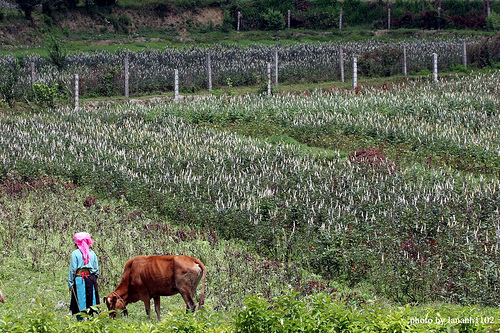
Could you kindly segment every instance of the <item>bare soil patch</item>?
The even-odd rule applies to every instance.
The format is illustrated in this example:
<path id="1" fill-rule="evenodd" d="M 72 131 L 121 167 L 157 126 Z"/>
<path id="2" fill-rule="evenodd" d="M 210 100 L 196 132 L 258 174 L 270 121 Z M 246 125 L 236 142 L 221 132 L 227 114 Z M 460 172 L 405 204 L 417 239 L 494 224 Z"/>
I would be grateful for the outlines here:
<path id="1" fill-rule="evenodd" d="M 381 148 L 370 147 L 366 149 L 360 149 L 355 151 L 350 154 L 349 158 L 351 162 L 360 164 L 361 165 L 369 167 L 381 172 L 389 172 L 390 174 L 394 173 L 394 163 L 387 161 L 387 159 L 384 155 Z"/>
<path id="2" fill-rule="evenodd" d="M 171 31 L 178 34 L 183 38 L 189 34 L 189 30 L 211 25 L 215 27 L 222 25 L 223 21 L 223 8 L 200 8 L 195 10 L 178 13 L 169 12 L 164 15 L 160 15 L 152 9 L 143 8 L 139 10 L 122 8 L 114 8 L 111 13 L 100 15 L 91 15 L 84 9 L 74 11 L 66 13 L 64 17 L 59 17 L 54 24 L 69 35 L 68 39 L 77 39 L 80 34 L 91 34 L 97 37 L 104 33 L 120 33 L 116 39 L 99 41 L 94 45 L 108 45 L 119 44 L 123 38 L 124 31 L 118 31 L 116 24 L 108 17 L 113 16 L 117 20 L 126 16 L 130 23 L 126 25 L 129 37 L 134 38 L 134 35 L 144 29 L 149 29 L 153 31 Z M 35 15 L 32 24 L 20 18 L 0 25 L 0 47 L 7 49 L 14 49 L 22 45 L 38 45 L 45 39 L 44 24 L 40 18 Z M 157 37 L 158 42 L 162 37 Z"/>
<path id="3" fill-rule="evenodd" d="M 187 29 L 210 25 L 217 26 L 221 25 L 223 20 L 223 10 L 220 8 L 201 8 L 194 11 L 188 11 L 181 13 L 169 13 L 163 16 L 158 15 L 154 10 L 145 8 L 140 10 L 115 8 L 111 14 L 118 18 L 123 15 L 130 19 L 130 24 L 128 27 L 132 34 L 143 28 L 148 28 L 158 30 L 174 30 L 181 34 L 187 34 Z M 102 31 L 116 32 L 116 27 L 108 19 L 97 16 L 89 16 L 85 11 L 76 12 L 69 13 L 67 17 L 59 23 L 62 28 L 67 29 L 71 32 L 94 32 L 98 33 Z"/>

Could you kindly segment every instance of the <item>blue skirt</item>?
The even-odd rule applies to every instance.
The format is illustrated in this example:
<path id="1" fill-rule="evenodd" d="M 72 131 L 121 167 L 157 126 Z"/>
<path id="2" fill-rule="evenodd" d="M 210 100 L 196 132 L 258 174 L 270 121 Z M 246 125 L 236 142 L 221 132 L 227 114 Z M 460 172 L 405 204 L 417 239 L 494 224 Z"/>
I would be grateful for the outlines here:
<path id="1" fill-rule="evenodd" d="M 96 275 L 91 275 L 86 277 L 77 276 L 74 281 L 73 291 L 71 296 L 70 309 L 73 314 L 76 314 L 80 312 L 84 311 L 90 314 L 94 312 L 90 307 L 100 303 L 99 299 L 97 279 Z"/>

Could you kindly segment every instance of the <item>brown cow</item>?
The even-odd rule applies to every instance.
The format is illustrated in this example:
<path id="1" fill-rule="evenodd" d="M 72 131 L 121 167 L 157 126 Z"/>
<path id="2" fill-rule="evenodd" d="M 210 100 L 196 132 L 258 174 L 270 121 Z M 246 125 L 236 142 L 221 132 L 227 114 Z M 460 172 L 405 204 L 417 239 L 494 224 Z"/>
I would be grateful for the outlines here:
<path id="1" fill-rule="evenodd" d="M 204 265 L 200 260 L 184 255 L 156 255 L 152 256 L 137 256 L 130 259 L 126 262 L 122 279 L 120 283 L 113 292 L 103 299 L 109 310 L 123 310 L 126 315 L 126 307 L 127 304 L 136 302 L 140 300 L 144 302 L 147 315 L 150 319 L 150 299 L 154 298 L 155 310 L 159 321 L 160 319 L 160 296 L 168 296 L 180 293 L 186 304 L 187 310 L 195 311 L 196 306 L 193 299 L 199 281 L 203 278 L 201 294 L 199 300 L 199 308 L 203 308 L 205 293 L 205 287 L 206 269 Z M 112 316 L 117 316 L 115 311 Z"/>

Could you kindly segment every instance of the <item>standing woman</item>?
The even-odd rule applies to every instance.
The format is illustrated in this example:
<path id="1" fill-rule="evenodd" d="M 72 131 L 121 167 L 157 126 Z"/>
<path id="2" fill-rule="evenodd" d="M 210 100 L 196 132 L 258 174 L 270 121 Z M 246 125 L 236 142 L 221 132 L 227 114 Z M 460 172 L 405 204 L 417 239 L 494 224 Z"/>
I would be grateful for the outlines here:
<path id="1" fill-rule="evenodd" d="M 100 303 L 99 299 L 97 279 L 99 272 L 98 260 L 96 254 L 89 247 L 94 243 L 87 231 L 74 234 L 74 238 L 77 249 L 72 252 L 70 266 L 69 265 L 68 284 L 71 295 L 70 309 L 73 315 L 84 312 L 92 315 L 96 311 L 90 307 Z M 81 316 L 77 314 L 77 320 L 84 320 Z"/>

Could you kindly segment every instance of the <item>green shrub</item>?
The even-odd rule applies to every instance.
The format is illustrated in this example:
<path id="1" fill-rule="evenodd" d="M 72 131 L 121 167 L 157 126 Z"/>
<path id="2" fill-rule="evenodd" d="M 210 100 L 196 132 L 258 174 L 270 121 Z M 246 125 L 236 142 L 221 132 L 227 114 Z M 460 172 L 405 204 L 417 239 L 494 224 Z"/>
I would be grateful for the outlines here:
<path id="1" fill-rule="evenodd" d="M 244 303 L 244 309 L 238 313 L 235 324 L 236 332 L 243 333 L 259 333 L 274 332 L 273 328 L 280 324 L 270 311 L 271 307 L 268 301 L 258 296 L 248 296 Z"/>
<path id="2" fill-rule="evenodd" d="M 127 34 L 130 30 L 129 31 L 129 27 L 131 24 L 131 19 L 126 14 L 122 14 L 118 17 L 112 14 L 107 17 L 107 19 L 113 26 L 116 33 L 120 33 L 122 32 Z"/>
<path id="3" fill-rule="evenodd" d="M 115 78 L 121 69 L 117 66 L 112 67 L 108 67 L 104 72 L 95 90 L 98 96 L 111 96 L 116 95 L 118 91 Z"/>
<path id="4" fill-rule="evenodd" d="M 268 9 L 267 12 L 262 15 L 263 20 L 264 24 L 264 28 L 267 30 L 280 30 L 284 29 L 285 25 L 284 17 L 282 13 L 279 12 L 272 9 Z"/>
<path id="5" fill-rule="evenodd" d="M 56 83 L 52 85 L 48 85 L 38 82 L 33 85 L 33 89 L 35 94 L 35 99 L 37 103 L 41 106 L 55 107 L 55 102 L 59 95 L 59 84 Z"/>
<path id="6" fill-rule="evenodd" d="M 224 11 L 223 22 L 220 28 L 222 32 L 230 32 L 233 28 L 235 21 L 228 10 L 226 10 Z"/>
<path id="7" fill-rule="evenodd" d="M 496 11 L 492 11 L 490 16 L 487 19 L 487 25 L 490 30 L 494 30 L 496 31 L 500 30 L 500 14 L 495 12 Z"/>
<path id="8" fill-rule="evenodd" d="M 493 66 L 496 63 L 500 62 L 500 33 L 493 37 L 485 38 L 481 41 L 468 48 L 468 53 L 470 62 L 481 68 Z"/>
<path id="9" fill-rule="evenodd" d="M 454 72 L 468 74 L 472 73 L 470 68 L 465 66 L 461 64 L 458 64 L 450 66 L 450 70 Z"/>
<path id="10" fill-rule="evenodd" d="M 381 76 L 385 77 L 401 73 L 403 55 L 403 51 L 398 48 L 388 48 L 366 52 L 359 58 L 358 67 L 361 75 L 366 76 Z"/>
<path id="11" fill-rule="evenodd" d="M 123 13 L 118 17 L 118 21 L 123 25 L 127 26 L 131 26 L 132 24 L 131 18 L 127 15 L 128 14 Z"/>
<path id="12" fill-rule="evenodd" d="M 245 308 L 237 313 L 235 324 L 235 329 L 237 333 L 252 332 L 375 332 L 492 332 L 500 326 L 497 322 L 497 316 L 491 311 L 483 311 L 473 308 L 450 308 L 443 306 L 432 308 L 413 309 L 409 306 L 401 307 L 391 307 L 383 306 L 377 301 L 368 302 L 359 307 L 349 307 L 343 299 L 336 299 L 330 295 L 319 293 L 313 296 L 299 298 L 297 294 L 293 293 L 274 298 L 271 303 L 259 296 L 250 296 L 245 299 Z"/>
<path id="13" fill-rule="evenodd" d="M 53 64 L 57 69 L 58 71 L 62 71 L 66 67 L 67 53 L 64 48 L 61 42 L 54 36 L 50 36 L 47 47 L 48 54 L 48 58 L 49 62 Z"/>
<path id="14" fill-rule="evenodd" d="M 20 94 L 18 82 L 20 78 L 20 67 L 19 63 L 16 58 L 14 63 L 10 66 L 0 66 L 0 92 L 2 100 L 6 102 L 10 106 L 8 107 L 13 107 L 18 96 Z"/>

